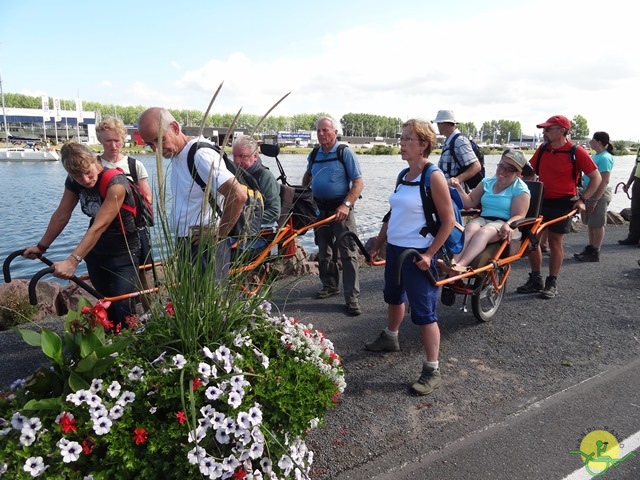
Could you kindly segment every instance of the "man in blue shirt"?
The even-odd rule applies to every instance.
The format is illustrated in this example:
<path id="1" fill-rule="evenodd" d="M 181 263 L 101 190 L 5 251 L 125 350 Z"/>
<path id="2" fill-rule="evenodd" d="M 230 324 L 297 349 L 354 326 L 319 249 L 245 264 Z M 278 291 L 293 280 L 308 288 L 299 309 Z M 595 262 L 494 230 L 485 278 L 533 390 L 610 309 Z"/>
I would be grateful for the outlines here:
<path id="1" fill-rule="evenodd" d="M 339 274 L 338 267 L 332 258 L 333 246 L 336 238 L 343 232 L 348 231 L 356 233 L 356 224 L 353 209 L 364 187 L 361 171 L 356 157 L 352 150 L 347 147 L 342 150 L 342 160 L 338 154 L 338 126 L 335 120 L 330 117 L 322 117 L 317 122 L 317 134 L 320 147 L 314 157 L 310 154 L 306 171 L 302 180 L 304 186 L 311 184 L 311 189 L 320 212 L 319 220 L 335 214 L 336 218 L 333 222 L 314 229 L 315 241 L 319 251 L 319 275 L 322 282 L 322 288 L 314 298 L 323 299 L 339 294 Z M 360 289 L 358 271 L 358 261 L 355 242 L 349 237 L 339 248 L 343 271 L 343 285 L 348 314 L 354 316 L 361 315 L 359 300 Z"/>

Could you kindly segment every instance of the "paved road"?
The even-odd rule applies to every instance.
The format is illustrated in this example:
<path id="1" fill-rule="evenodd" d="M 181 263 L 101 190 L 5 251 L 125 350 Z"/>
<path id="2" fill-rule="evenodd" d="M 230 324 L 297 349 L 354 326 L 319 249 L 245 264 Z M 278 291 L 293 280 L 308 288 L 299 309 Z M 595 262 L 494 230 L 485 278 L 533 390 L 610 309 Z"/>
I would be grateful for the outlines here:
<path id="1" fill-rule="evenodd" d="M 590 430 L 610 429 L 619 441 L 640 431 L 639 365 L 640 351 L 640 249 L 616 245 L 626 234 L 626 227 L 610 227 L 599 263 L 582 264 L 571 257 L 583 247 L 586 230 L 566 236 L 565 263 L 559 281 L 560 297 L 549 301 L 515 293 L 515 287 L 525 281 L 529 270 L 526 258 L 514 263 L 505 298 L 496 318 L 488 323 L 478 323 L 471 312 L 462 312 L 460 299 L 453 307 L 440 306 L 442 387 L 427 398 L 411 395 L 406 387 L 419 376 L 423 355 L 417 328 L 407 319 L 400 332 L 401 352 L 380 354 L 365 352 L 363 343 L 377 336 L 386 323 L 386 307 L 381 298 L 382 268 L 362 268 L 363 315 L 354 319 L 345 315 L 339 296 L 324 300 L 309 300 L 319 286 L 317 278 L 305 278 L 283 285 L 276 301 L 288 313 L 325 331 L 344 360 L 347 388 L 339 406 L 328 414 L 325 427 L 312 432 L 308 441 L 316 452 L 313 476 L 318 479 L 400 479 L 404 478 L 447 479 L 559 479 L 584 466 L 576 455 L 569 454 Z M 608 473 L 606 478 L 640 478 L 640 458 L 629 460 Z"/>
<path id="2" fill-rule="evenodd" d="M 459 299 L 453 307 L 440 307 L 442 387 L 428 397 L 411 396 L 406 387 L 419 376 L 423 355 L 417 328 L 407 320 L 400 332 L 401 352 L 374 354 L 364 351 L 363 343 L 377 336 L 386 323 L 386 307 L 382 300 L 382 268 L 363 267 L 361 280 L 363 315 L 355 318 L 346 316 L 339 296 L 324 300 L 309 300 L 320 286 L 316 276 L 280 282 L 274 300 L 284 312 L 325 331 L 342 357 L 348 386 L 339 404 L 327 415 L 325 427 L 314 430 L 307 440 L 316 453 L 312 475 L 314 479 L 484 479 L 560 479 L 584 467 L 576 455 L 569 454 L 590 431 L 605 429 L 621 441 L 640 431 L 639 367 L 640 363 L 640 285 L 639 248 L 617 246 L 617 240 L 626 236 L 626 227 L 609 227 L 600 263 L 581 264 L 570 257 L 583 248 L 586 231 L 566 236 L 565 264 L 559 280 L 560 297 L 547 301 L 515 294 L 515 287 L 526 280 L 529 263 L 523 259 L 514 264 L 505 298 L 495 320 L 479 324 L 470 312 L 461 312 Z M 42 360 L 33 348 L 26 347 L 9 332 L 0 333 L 2 362 L 0 385 L 7 385 L 12 379 L 25 374 Z M 640 478 L 640 458 L 632 458 L 608 472 L 605 478 Z"/>

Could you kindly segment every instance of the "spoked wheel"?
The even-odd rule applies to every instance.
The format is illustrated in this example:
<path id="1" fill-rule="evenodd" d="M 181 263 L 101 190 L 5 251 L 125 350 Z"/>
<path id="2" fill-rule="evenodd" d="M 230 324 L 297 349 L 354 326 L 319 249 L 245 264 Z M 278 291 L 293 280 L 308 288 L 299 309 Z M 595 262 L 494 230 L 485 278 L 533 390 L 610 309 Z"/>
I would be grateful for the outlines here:
<path id="1" fill-rule="evenodd" d="M 490 321 L 494 316 L 498 310 L 503 298 L 506 288 L 506 279 L 499 292 L 495 288 L 490 273 L 486 273 L 475 280 L 474 285 L 475 292 L 472 297 L 472 308 L 474 315 L 479 321 L 486 322 Z M 505 265 L 494 270 L 498 284 L 502 283 L 505 273 Z"/>

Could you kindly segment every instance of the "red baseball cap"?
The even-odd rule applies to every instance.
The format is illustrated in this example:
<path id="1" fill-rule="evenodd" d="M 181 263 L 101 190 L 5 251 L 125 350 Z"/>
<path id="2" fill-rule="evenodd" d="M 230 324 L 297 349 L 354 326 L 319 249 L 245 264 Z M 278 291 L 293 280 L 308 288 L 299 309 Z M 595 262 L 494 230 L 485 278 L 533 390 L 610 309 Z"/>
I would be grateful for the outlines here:
<path id="1" fill-rule="evenodd" d="M 565 129 L 570 130 L 571 128 L 571 124 L 569 120 L 565 116 L 559 115 L 554 115 L 545 122 L 537 125 L 537 128 L 544 128 L 552 126 L 559 126 Z"/>

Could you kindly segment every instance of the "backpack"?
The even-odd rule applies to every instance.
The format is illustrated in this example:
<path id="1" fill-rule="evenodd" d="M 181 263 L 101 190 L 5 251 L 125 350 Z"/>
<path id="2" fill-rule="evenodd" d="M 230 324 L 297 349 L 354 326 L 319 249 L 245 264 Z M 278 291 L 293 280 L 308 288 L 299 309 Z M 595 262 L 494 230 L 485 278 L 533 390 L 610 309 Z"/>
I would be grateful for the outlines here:
<path id="1" fill-rule="evenodd" d="M 348 146 L 345 144 L 339 144 L 337 150 L 337 158 L 340 162 L 345 170 L 345 174 L 349 179 L 346 164 L 344 160 L 344 153 L 343 155 L 344 149 Z M 311 167 L 315 161 L 320 148 L 320 146 L 315 146 L 312 150 L 309 155 L 308 161 Z M 334 159 L 326 159 L 324 160 L 319 160 L 318 163 L 323 163 L 327 162 L 334 161 Z"/>
<path id="2" fill-rule="evenodd" d="M 477 144 L 472 140 L 468 138 L 474 153 L 481 165 L 481 170 L 471 178 L 467 179 L 464 183 L 471 189 L 475 188 L 482 180 L 485 176 L 484 154 Z M 455 153 L 455 141 L 463 134 L 459 133 L 452 138 L 449 144 L 449 151 L 459 169 L 459 173 L 463 173 L 471 165 L 463 166 L 458 159 Z"/>
<path id="3" fill-rule="evenodd" d="M 99 182 L 99 193 L 102 199 L 105 199 L 109 182 L 115 175 L 124 175 L 127 180 L 134 202 L 135 206 L 130 206 L 123 202 L 120 209 L 127 211 L 133 215 L 135 224 L 137 228 L 144 228 L 154 225 L 154 218 L 152 206 L 148 201 L 136 183 L 135 183 L 126 175 L 120 167 L 112 169 L 105 168 Z"/>
<path id="4" fill-rule="evenodd" d="M 436 166 L 429 162 L 425 167 L 419 181 L 405 181 L 403 178 L 409 170 L 409 168 L 402 169 L 397 178 L 395 191 L 400 184 L 408 186 L 420 186 L 421 199 L 425 217 L 426 225 L 421 229 L 420 233 L 424 238 L 428 234 L 436 236 L 441 224 L 431 193 L 430 186 L 430 177 L 433 171 L 438 170 Z M 456 189 L 449 187 L 449 191 L 452 201 L 455 219 L 456 224 L 443 245 L 444 255 L 450 256 L 461 252 L 464 244 L 464 227 L 462 227 L 462 217 L 460 211 L 463 207 L 462 199 Z"/>
<path id="5" fill-rule="evenodd" d="M 573 144 L 568 151 L 562 151 L 557 153 L 568 153 L 572 164 L 573 172 L 573 177 L 575 180 L 576 187 L 581 188 L 582 186 L 582 176 L 578 174 L 576 160 L 576 154 L 577 144 Z M 549 143 L 543 143 L 537 152 L 537 161 L 536 165 L 535 170 L 536 175 L 539 176 L 539 171 L 541 160 L 543 154 L 547 149 Z"/>
<path id="6" fill-rule="evenodd" d="M 261 228 L 262 218 L 264 210 L 264 200 L 259 190 L 258 184 L 254 177 L 241 167 L 235 165 L 221 149 L 216 145 L 208 143 L 195 142 L 188 152 L 187 161 L 188 168 L 195 182 L 205 191 L 207 183 L 199 175 L 195 166 L 195 154 L 198 149 L 203 148 L 210 148 L 216 151 L 221 156 L 224 161 L 225 166 L 247 193 L 247 198 L 243 211 L 238 220 L 229 233 L 230 237 L 249 236 L 255 236 L 259 235 Z M 216 201 L 216 192 L 210 192 L 209 203 L 219 216 L 222 214 L 221 210 Z"/>
<path id="7" fill-rule="evenodd" d="M 273 145 L 264 143 L 260 145 L 260 152 L 264 155 L 274 158 L 280 174 L 277 180 L 281 181 L 280 188 L 281 214 L 278 224 L 281 228 L 291 216 L 292 226 L 295 230 L 299 230 L 312 224 L 317 221 L 319 213 L 318 208 L 315 202 L 310 186 L 296 185 L 290 185 L 287 181 L 287 177 L 278 157 L 280 149 L 278 144 Z M 263 164 L 262 168 L 269 170 L 267 166 Z M 309 230 L 306 230 L 299 235 L 304 235 Z"/>

